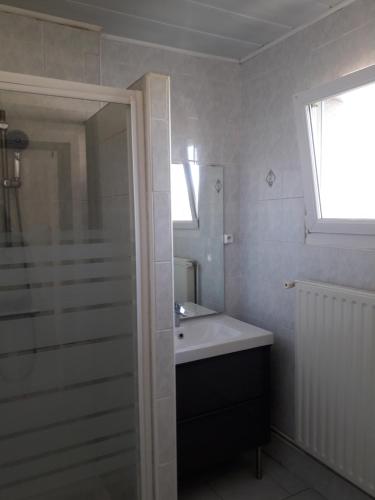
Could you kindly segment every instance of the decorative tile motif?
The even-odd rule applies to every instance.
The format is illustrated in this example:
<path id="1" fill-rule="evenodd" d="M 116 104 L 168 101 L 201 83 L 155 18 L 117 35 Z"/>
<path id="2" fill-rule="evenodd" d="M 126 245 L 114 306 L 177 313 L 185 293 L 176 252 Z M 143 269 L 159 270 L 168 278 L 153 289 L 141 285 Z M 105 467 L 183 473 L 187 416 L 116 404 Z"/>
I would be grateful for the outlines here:
<path id="1" fill-rule="evenodd" d="M 215 188 L 218 194 L 219 193 L 220 193 L 222 189 L 222 183 L 220 179 L 217 179 L 215 186 Z"/>
<path id="2" fill-rule="evenodd" d="M 266 177 L 266 181 L 269 187 L 272 187 L 276 180 L 276 176 L 272 169 L 268 172 L 268 173 Z"/>

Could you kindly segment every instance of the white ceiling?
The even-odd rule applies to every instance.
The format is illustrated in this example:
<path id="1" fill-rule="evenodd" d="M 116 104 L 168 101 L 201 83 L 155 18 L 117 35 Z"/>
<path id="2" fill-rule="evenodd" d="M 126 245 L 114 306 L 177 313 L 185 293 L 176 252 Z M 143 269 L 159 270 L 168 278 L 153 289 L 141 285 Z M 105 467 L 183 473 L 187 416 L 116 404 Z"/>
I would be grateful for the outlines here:
<path id="1" fill-rule="evenodd" d="M 264 46 L 281 38 L 303 25 L 309 24 L 340 6 L 350 2 L 346 0 L 2 0 L 2 3 L 17 7 L 102 26 L 105 33 L 145 42 L 237 60 L 241 60 L 252 54 Z"/>

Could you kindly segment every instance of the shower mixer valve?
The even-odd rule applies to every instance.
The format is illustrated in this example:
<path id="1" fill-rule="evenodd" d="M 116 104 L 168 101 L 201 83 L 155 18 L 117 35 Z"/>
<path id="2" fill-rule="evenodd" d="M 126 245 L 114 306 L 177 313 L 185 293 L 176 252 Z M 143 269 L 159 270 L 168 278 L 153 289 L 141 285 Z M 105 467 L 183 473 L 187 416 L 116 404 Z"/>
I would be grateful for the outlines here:
<path id="1" fill-rule="evenodd" d="M 3 188 L 14 189 L 21 187 L 22 182 L 21 179 L 21 154 L 18 150 L 14 154 L 14 164 L 13 177 L 9 178 L 2 179 L 1 182 Z"/>
<path id="2" fill-rule="evenodd" d="M 0 174 L 1 178 L 0 183 L 2 187 L 7 189 L 12 188 L 16 189 L 21 187 L 21 161 L 22 155 L 21 151 L 25 150 L 29 145 L 29 139 L 26 133 L 20 130 L 15 130 L 9 131 L 9 126 L 6 120 L 6 111 L 0 108 Z M 13 177 L 9 171 L 8 160 L 8 150 L 14 150 L 13 157 Z"/>
<path id="3" fill-rule="evenodd" d="M 17 188 L 21 187 L 22 182 L 21 181 L 20 171 L 21 169 L 21 153 L 19 152 L 15 152 L 14 155 L 14 174 L 12 178 L 3 178 L 1 181 L 3 188 Z"/>
<path id="4" fill-rule="evenodd" d="M 21 187 L 21 179 L 19 178 L 14 177 L 10 179 L 2 179 L 1 183 L 3 187 L 8 189 L 11 188 L 17 188 Z"/>

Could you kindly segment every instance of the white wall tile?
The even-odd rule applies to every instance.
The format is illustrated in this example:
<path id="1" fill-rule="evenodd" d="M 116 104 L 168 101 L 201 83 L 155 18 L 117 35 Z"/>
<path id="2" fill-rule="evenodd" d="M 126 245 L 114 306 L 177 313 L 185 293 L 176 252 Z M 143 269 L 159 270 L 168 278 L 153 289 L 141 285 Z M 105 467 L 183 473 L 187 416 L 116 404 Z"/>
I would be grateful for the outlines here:
<path id="1" fill-rule="evenodd" d="M 21 16 L 0 12 L 0 70 L 37 75 L 42 75 L 44 70 L 43 51 L 43 45 L 42 22 Z"/>
<path id="2" fill-rule="evenodd" d="M 283 211 L 282 240 L 288 242 L 304 243 L 305 235 L 304 198 L 288 198 L 283 200 Z"/>
<path id="3" fill-rule="evenodd" d="M 84 53 L 84 81 L 90 83 L 100 85 L 100 58 L 99 54 L 95 53 Z"/>
<path id="4" fill-rule="evenodd" d="M 129 88 L 133 83 L 143 76 L 139 73 L 136 68 L 115 62 L 106 58 L 104 60 L 102 56 L 101 61 L 101 84 L 107 86 L 122 88 Z"/>
<path id="5" fill-rule="evenodd" d="M 174 333 L 172 329 L 164 332 L 156 332 L 155 373 L 155 381 L 156 387 L 155 396 L 158 398 L 164 398 L 173 396 L 175 390 L 174 385 L 175 356 L 174 345 Z"/>
<path id="6" fill-rule="evenodd" d="M 159 119 L 151 119 L 151 136 L 153 145 L 151 154 L 152 160 L 152 178 L 153 185 L 152 187 L 154 191 L 170 191 L 170 149 L 169 126 L 167 121 Z"/>
<path id="7" fill-rule="evenodd" d="M 298 165 L 296 168 L 287 168 L 282 171 L 282 196 L 285 198 L 290 198 L 303 197 L 303 192 L 302 177 L 300 169 Z"/>
<path id="8" fill-rule="evenodd" d="M 94 58 L 99 55 L 99 33 L 93 32 L 56 24 L 48 23 L 43 23 L 44 35 L 44 50 L 45 76 L 56 78 L 89 83 L 98 83 L 99 74 L 98 76 L 99 67 L 98 60 Z"/>
<path id="9" fill-rule="evenodd" d="M 177 468 L 176 461 L 175 461 L 159 466 L 158 470 L 159 472 L 159 482 L 157 491 L 158 499 L 161 500 L 170 500 L 177 499 Z"/>
<path id="10" fill-rule="evenodd" d="M 259 202 L 258 225 L 258 229 L 260 233 L 260 237 L 266 241 L 283 241 L 283 200 L 276 200 L 267 200 Z"/>
<path id="11" fill-rule="evenodd" d="M 154 192 L 153 195 L 154 223 L 154 257 L 155 261 L 170 261 L 172 258 L 172 242 L 171 199 L 169 192 Z"/>
<path id="12" fill-rule="evenodd" d="M 158 463 L 159 465 L 170 463 L 176 460 L 176 422 L 175 399 L 171 397 L 159 399 L 155 402 L 156 411 L 156 415 L 157 441 L 158 445 L 157 454 Z"/>
<path id="13" fill-rule="evenodd" d="M 172 284 L 172 264 L 169 262 L 165 263 L 157 262 L 155 265 L 155 273 L 156 303 L 155 311 L 156 319 L 155 317 L 156 330 L 167 330 L 173 328 L 173 296 L 171 284 Z"/>
<path id="14" fill-rule="evenodd" d="M 165 77 L 159 77 L 155 76 L 150 79 L 150 88 L 151 110 L 151 117 L 154 119 L 169 120 L 169 93 L 167 87 L 168 83 Z"/>

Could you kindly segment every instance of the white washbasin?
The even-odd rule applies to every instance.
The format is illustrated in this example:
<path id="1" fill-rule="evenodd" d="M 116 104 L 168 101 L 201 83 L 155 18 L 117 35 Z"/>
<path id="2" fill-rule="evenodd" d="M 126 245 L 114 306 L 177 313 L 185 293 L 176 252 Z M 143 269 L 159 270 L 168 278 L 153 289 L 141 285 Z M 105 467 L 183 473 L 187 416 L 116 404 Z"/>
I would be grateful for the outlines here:
<path id="1" fill-rule="evenodd" d="M 182 322 L 180 327 L 175 330 L 175 356 L 176 364 L 179 364 L 248 349 L 269 345 L 273 344 L 273 334 L 270 332 L 257 327 L 232 318 L 226 315 L 218 315 L 203 318 L 191 319 Z"/>

